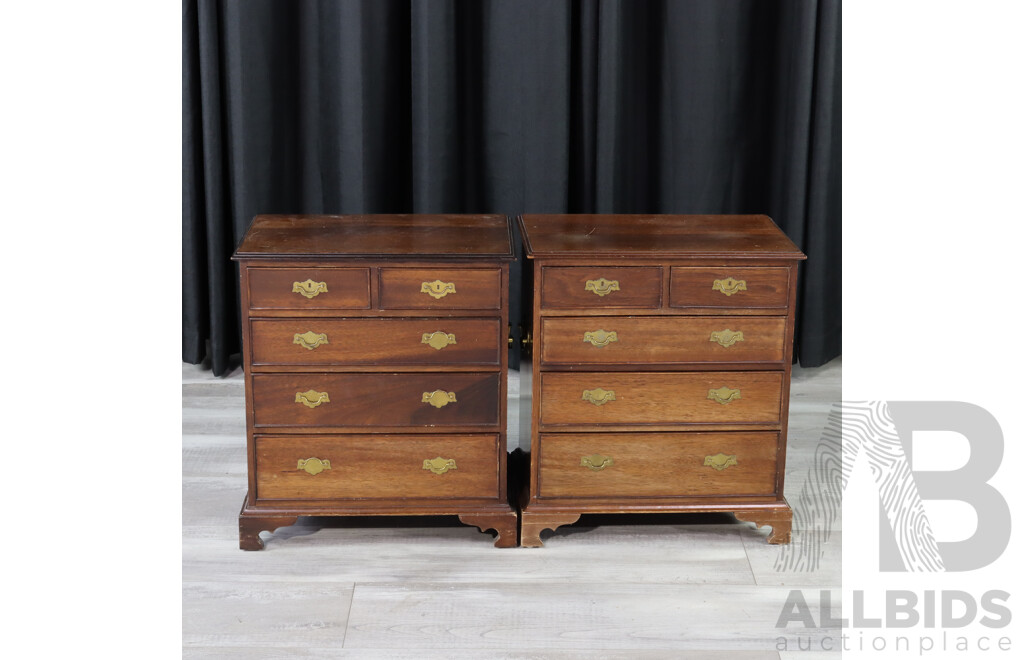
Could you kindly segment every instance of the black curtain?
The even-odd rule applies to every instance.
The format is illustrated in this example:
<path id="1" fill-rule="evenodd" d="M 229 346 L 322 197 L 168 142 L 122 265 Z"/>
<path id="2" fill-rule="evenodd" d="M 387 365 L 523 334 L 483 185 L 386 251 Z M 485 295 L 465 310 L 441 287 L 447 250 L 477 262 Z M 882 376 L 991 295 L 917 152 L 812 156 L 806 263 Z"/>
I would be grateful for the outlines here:
<path id="1" fill-rule="evenodd" d="M 253 216 L 261 213 L 522 212 L 768 213 L 810 257 L 801 268 L 796 355 L 804 366 L 818 366 L 841 353 L 840 4 L 837 0 L 429 0 L 183 1 L 183 360 L 194 364 L 209 359 L 215 374 L 224 373 L 241 346 L 237 268 L 229 258 Z M 518 291 L 512 291 L 513 317 L 518 315 Z"/>

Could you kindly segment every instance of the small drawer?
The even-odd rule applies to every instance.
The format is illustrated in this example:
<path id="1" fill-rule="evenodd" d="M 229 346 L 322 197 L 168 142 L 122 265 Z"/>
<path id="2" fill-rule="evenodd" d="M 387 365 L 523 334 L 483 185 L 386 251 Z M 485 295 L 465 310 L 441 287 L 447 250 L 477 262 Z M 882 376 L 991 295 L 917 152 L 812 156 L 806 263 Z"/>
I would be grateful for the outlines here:
<path id="1" fill-rule="evenodd" d="M 576 373 L 541 372 L 540 426 L 669 426 L 693 424 L 777 424 L 780 420 L 783 372 L 694 372 L 662 373 L 610 372 Z"/>
<path id="2" fill-rule="evenodd" d="M 786 319 L 782 317 L 730 316 L 672 317 L 631 317 L 595 316 L 586 318 L 568 317 L 546 317 L 541 319 L 540 355 L 542 364 L 671 364 L 721 362 L 737 363 L 783 362 Z"/>
<path id="3" fill-rule="evenodd" d="M 690 307 L 739 309 L 744 308 L 773 308 L 784 309 L 788 307 L 789 282 L 789 268 L 717 267 L 672 267 L 670 275 L 670 306 L 680 308 Z"/>
<path id="4" fill-rule="evenodd" d="M 439 373 L 322 374 L 255 374 L 252 378 L 254 425 L 259 428 L 278 427 L 329 428 L 497 426 L 499 419 L 500 382 L 498 373 Z"/>
<path id="5" fill-rule="evenodd" d="M 558 267 L 550 266 L 542 268 L 541 307 L 555 309 L 578 308 L 641 308 L 651 309 L 661 307 L 662 267 Z"/>
<path id="6" fill-rule="evenodd" d="M 501 269 L 436 269 L 380 268 L 380 305 L 381 309 L 400 310 L 428 309 L 499 310 L 502 300 Z"/>
<path id="7" fill-rule="evenodd" d="M 247 271 L 250 309 L 328 310 L 333 309 L 369 309 L 370 303 L 369 268 L 334 268 L 330 267 L 288 268 L 250 267 Z"/>
<path id="8" fill-rule="evenodd" d="M 724 432 L 720 433 L 643 433 L 541 434 L 539 444 L 539 497 L 625 497 L 728 496 L 771 496 L 776 490 L 778 432 Z"/>
<path id="9" fill-rule="evenodd" d="M 261 500 L 285 499 L 293 500 L 433 498 L 498 498 L 498 435 L 401 436 L 388 435 L 310 436 L 256 435 L 255 441 L 257 498 Z"/>
<path id="10" fill-rule="evenodd" d="M 505 338 L 497 319 L 448 319 L 430 318 L 396 319 L 338 319 L 305 318 L 301 319 L 256 319 L 251 321 L 252 365 L 322 366 L 327 365 L 408 365 L 412 366 L 456 364 L 475 365 L 498 365 Z"/>

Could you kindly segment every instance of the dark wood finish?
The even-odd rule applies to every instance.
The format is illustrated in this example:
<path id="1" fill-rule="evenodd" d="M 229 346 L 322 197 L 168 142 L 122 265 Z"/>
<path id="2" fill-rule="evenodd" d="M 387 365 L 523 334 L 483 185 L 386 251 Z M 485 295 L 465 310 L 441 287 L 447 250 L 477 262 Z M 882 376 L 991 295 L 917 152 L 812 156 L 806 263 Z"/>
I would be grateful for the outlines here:
<path id="1" fill-rule="evenodd" d="M 261 515 L 257 513 L 250 513 L 245 510 L 244 504 L 243 509 L 239 516 L 239 547 L 243 550 L 262 550 L 265 546 L 259 535 L 262 531 L 274 532 L 276 529 L 293 525 L 298 519 L 298 515 Z"/>
<path id="2" fill-rule="evenodd" d="M 249 289 L 248 293 L 249 307 L 255 309 L 314 310 L 329 309 L 370 309 L 370 268 L 336 268 L 310 267 L 306 268 L 252 268 L 249 274 Z M 311 297 L 295 291 L 295 284 L 310 281 L 322 283 L 325 291 L 315 290 Z"/>
<path id="3" fill-rule="evenodd" d="M 506 397 L 508 305 L 508 262 L 513 259 L 510 224 L 503 216 L 257 216 L 233 258 L 240 262 L 249 472 L 249 490 L 239 518 L 240 547 L 262 549 L 259 533 L 292 524 L 298 516 L 378 515 L 458 515 L 469 524 L 498 530 L 497 546 L 515 545 L 515 512 L 508 502 L 506 475 Z M 443 305 L 420 290 L 422 282 L 441 278 L 459 272 L 462 283 Z M 407 295 L 400 287 L 414 273 L 416 294 L 429 301 L 406 309 L 384 308 Z M 454 391 L 457 400 L 439 408 L 422 402 L 423 392 Z M 314 330 L 329 337 L 311 350 L 293 343 L 294 335 Z M 327 391 L 330 401 L 311 408 L 295 400 L 297 392 Z M 438 349 L 422 343 L 424 333 L 454 333 L 457 342 Z M 325 282 L 327 290 L 310 298 L 291 291 L 295 282 Z M 457 467 L 439 475 L 423 467 L 423 460 L 454 457 Z M 298 467 L 298 460 L 325 458 L 331 467 L 314 474 Z"/>
<path id="4" fill-rule="evenodd" d="M 380 305 L 381 309 L 404 310 L 444 310 L 453 309 L 476 310 L 498 310 L 500 305 L 502 282 L 500 269 L 436 269 L 380 268 Z M 422 290 L 422 284 L 437 281 L 454 284 L 455 291 L 438 298 Z"/>
<path id="5" fill-rule="evenodd" d="M 582 514 L 576 513 L 568 513 L 528 512 L 524 510 L 520 515 L 521 520 L 520 543 L 521 547 L 538 548 L 543 546 L 540 536 L 544 530 L 555 530 L 559 527 L 576 523 Z"/>
<path id="6" fill-rule="evenodd" d="M 541 434 L 541 442 L 538 497 L 662 497 L 720 495 L 774 495 L 778 434 L 770 432 L 754 433 L 687 433 L 665 434 L 645 433 Z M 719 455 L 735 456 L 735 463 L 721 470 L 706 464 L 706 457 Z M 610 459 L 610 464 L 599 469 L 582 464 L 581 458 L 599 455 Z"/>
<path id="7" fill-rule="evenodd" d="M 540 430 L 558 426 L 612 427 L 645 425 L 668 426 L 694 424 L 747 424 L 776 425 L 780 420 L 782 372 L 731 372 L 634 373 L 630 372 L 569 373 L 540 372 Z M 615 399 L 597 406 L 583 398 L 583 391 L 597 388 L 614 392 Z M 724 386 L 740 391 L 739 398 L 724 404 L 708 398 L 709 390 L 717 390 Z"/>
<path id="8" fill-rule="evenodd" d="M 594 265 L 610 265 L 608 257 L 622 263 L 632 258 L 659 259 L 686 257 L 709 259 L 777 258 L 796 260 L 805 258 L 800 251 L 767 215 L 681 215 L 597 214 L 554 215 L 524 214 L 519 220 L 528 257 L 534 259 L 578 257 L 590 261 Z"/>
<path id="9" fill-rule="evenodd" d="M 673 267 L 670 272 L 670 307 L 731 308 L 748 309 L 757 308 L 778 308 L 781 312 L 787 308 L 789 287 L 789 268 L 755 268 L 723 266 L 715 268 Z M 743 282 L 743 289 L 727 292 L 714 289 L 716 280 L 724 283 L 730 279 Z"/>
<path id="10" fill-rule="evenodd" d="M 791 542 L 792 517 L 792 510 L 788 505 L 780 506 L 769 509 L 749 509 L 736 511 L 734 515 L 741 521 L 754 522 L 756 527 L 769 526 L 773 529 L 767 539 L 768 544 L 787 544 Z"/>
<path id="11" fill-rule="evenodd" d="M 500 364 L 500 353 L 506 350 L 497 319 L 414 318 L 410 319 L 342 319 L 305 318 L 301 319 L 259 319 L 251 321 L 253 342 L 251 361 L 254 366 L 277 365 L 319 367 L 326 365 L 337 366 L 357 366 L 488 365 L 496 367 Z M 294 335 L 308 332 L 327 335 L 327 342 L 310 349 L 294 341 Z M 454 335 L 455 342 L 437 348 L 424 341 L 424 335 L 432 335 L 436 332 Z"/>
<path id="12" fill-rule="evenodd" d="M 357 435 L 322 436 L 311 438 L 307 436 L 256 435 L 257 502 L 278 499 L 328 499 L 473 498 L 496 499 L 498 483 L 497 466 L 498 439 L 496 435 L 407 436 Z M 329 461 L 331 466 L 315 475 L 297 467 L 299 461 L 310 457 Z M 453 460 L 455 467 L 439 475 L 424 467 L 424 462 L 438 457 Z"/>
<path id="13" fill-rule="evenodd" d="M 540 547 L 540 530 L 574 522 L 581 513 L 735 512 L 738 517 L 774 526 L 769 543 L 788 543 L 791 511 L 783 495 L 797 264 L 804 256 L 767 216 L 534 215 L 518 218 L 534 276 L 532 288 L 533 384 L 530 479 L 522 495 L 521 546 Z M 656 298 L 648 292 L 637 308 L 609 304 L 618 291 L 573 308 L 557 292 L 571 290 L 570 277 L 550 279 L 548 273 L 584 273 L 614 279 L 597 271 L 631 273 L 641 268 L 658 273 Z M 583 340 L 583 331 L 616 331 L 618 340 L 599 347 Z M 711 341 L 712 330 L 743 331 L 743 341 L 726 347 Z M 708 398 L 709 390 L 724 386 L 740 390 L 740 397 L 724 405 Z M 583 389 L 614 390 L 615 398 L 597 406 L 583 399 Z M 719 453 L 738 458 L 720 472 L 702 463 Z M 730 295 L 715 289 L 714 279 L 745 279 Z M 580 463 L 585 455 L 591 463 L 609 455 L 614 461 L 598 471 Z"/>
<path id="14" fill-rule="evenodd" d="M 446 427 L 497 426 L 500 416 L 500 374 L 492 373 L 310 374 L 256 374 L 252 380 L 255 407 L 254 426 L 258 428 L 273 427 L 303 427 L 311 431 L 315 428 L 347 428 L 365 432 L 365 427 Z M 423 400 L 423 396 L 439 390 L 455 394 L 455 400 L 439 408 Z M 329 400 L 312 407 L 296 400 L 296 395 L 310 391 L 327 392 Z"/>
<path id="15" fill-rule="evenodd" d="M 593 308 L 605 309 L 612 308 L 656 308 L 661 306 L 662 286 L 662 269 L 658 267 L 608 267 L 548 267 L 541 270 L 541 307 L 546 308 L 580 309 Z M 616 288 L 600 295 L 596 291 L 586 289 L 588 281 L 598 282 L 602 279 L 616 282 Z"/>
<path id="16" fill-rule="evenodd" d="M 246 260 L 293 258 L 331 260 L 351 258 L 362 259 L 377 257 L 412 259 L 432 258 L 441 259 L 465 258 L 475 260 L 513 260 L 511 228 L 506 217 L 499 215 L 471 215 L 382 214 L 376 215 L 262 215 L 255 217 L 234 256 Z"/>
<path id="17" fill-rule="evenodd" d="M 478 527 L 482 533 L 492 529 L 496 532 L 495 547 L 503 548 L 516 547 L 518 540 L 517 536 L 518 516 L 516 512 L 509 511 L 505 513 L 471 514 L 459 514 L 459 520 L 464 524 Z"/>
<path id="18" fill-rule="evenodd" d="M 640 317 L 544 317 L 541 322 L 540 360 L 542 365 L 681 365 L 693 363 L 781 363 L 785 354 L 784 341 L 785 318 L 775 317 Z M 586 334 L 596 331 L 615 332 L 615 340 L 603 344 L 585 340 Z M 713 340 L 714 333 L 722 331 L 742 332 L 742 340 L 733 339 L 733 344 Z"/>

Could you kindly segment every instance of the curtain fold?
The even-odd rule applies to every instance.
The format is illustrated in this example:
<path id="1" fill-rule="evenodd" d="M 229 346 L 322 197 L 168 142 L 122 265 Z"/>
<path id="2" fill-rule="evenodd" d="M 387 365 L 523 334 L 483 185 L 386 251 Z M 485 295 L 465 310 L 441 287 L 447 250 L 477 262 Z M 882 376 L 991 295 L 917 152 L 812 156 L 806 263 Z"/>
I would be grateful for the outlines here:
<path id="1" fill-rule="evenodd" d="M 490 212 L 514 215 L 525 212 L 768 213 L 807 254 L 798 299 L 797 355 L 804 366 L 820 365 L 841 353 L 840 280 L 840 6 L 837 0 L 761 2 L 754 0 L 413 0 L 183 1 L 183 360 L 195 364 L 207 359 L 216 374 L 226 373 L 240 349 L 237 268 L 229 258 L 253 216 L 260 213 Z M 519 262 L 513 273 L 512 317 L 519 317 Z"/>

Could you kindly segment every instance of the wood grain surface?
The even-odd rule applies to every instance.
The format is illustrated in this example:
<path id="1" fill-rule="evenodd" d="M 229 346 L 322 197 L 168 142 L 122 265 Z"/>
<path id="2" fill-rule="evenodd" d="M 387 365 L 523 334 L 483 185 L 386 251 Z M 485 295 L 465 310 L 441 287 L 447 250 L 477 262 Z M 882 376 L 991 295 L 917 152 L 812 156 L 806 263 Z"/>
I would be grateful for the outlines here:
<path id="1" fill-rule="evenodd" d="M 498 319 L 460 319 L 428 317 L 397 319 L 341 319 L 319 318 L 285 319 L 255 319 L 251 321 L 252 365 L 325 366 L 369 366 L 406 365 L 411 366 L 478 365 L 499 366 L 500 352 L 506 349 L 506 331 L 500 327 Z M 306 332 L 326 335 L 328 341 L 311 349 L 294 342 L 294 335 Z M 454 342 L 438 348 L 424 342 L 424 335 L 431 335 L 436 332 L 454 335 Z"/>
<path id="2" fill-rule="evenodd" d="M 420 427 L 497 426 L 499 422 L 500 374 L 496 373 L 441 373 L 324 374 L 255 374 L 252 378 L 255 427 L 343 427 L 356 428 L 379 427 Z M 310 390 L 327 393 L 329 400 L 313 408 L 296 401 L 296 395 Z M 456 399 L 440 408 L 423 401 L 423 396 L 438 390 L 453 393 Z"/>
<path id="3" fill-rule="evenodd" d="M 783 360 L 786 318 L 782 317 L 631 317 L 546 317 L 541 320 L 540 360 L 542 367 L 565 364 L 610 365 L 661 365 L 716 362 L 721 363 L 779 363 Z M 615 332 L 615 339 L 602 345 L 585 339 L 586 335 L 596 331 Z M 732 332 L 733 343 L 727 345 L 713 339 L 714 333 Z M 736 338 L 735 333 L 742 333 L 742 339 Z"/>
<path id="4" fill-rule="evenodd" d="M 257 500 L 290 499 L 316 499 L 320 500 L 362 498 L 497 498 L 498 435 L 397 436 L 359 435 L 318 436 L 256 435 Z M 298 460 L 311 457 L 329 461 L 331 466 L 315 475 L 297 467 Z M 424 461 L 438 457 L 454 460 L 455 467 L 440 475 L 423 468 Z"/>
<path id="5" fill-rule="evenodd" d="M 541 434 L 541 443 L 538 497 L 621 497 L 724 496 L 773 495 L 775 490 L 776 459 L 778 433 L 767 432 L 753 433 L 729 432 L 725 433 L 639 433 Z M 722 470 L 706 465 L 706 457 L 719 454 L 734 456 L 736 462 Z M 581 457 L 600 455 L 609 459 L 609 465 L 598 470 L 581 464 Z"/>
<path id="6" fill-rule="evenodd" d="M 661 426 L 695 424 L 778 424 L 780 416 L 782 372 L 692 372 L 658 373 L 612 372 L 578 373 L 542 372 L 540 376 L 540 427 L 605 425 L 610 430 L 617 426 L 646 424 Z M 583 391 L 598 388 L 614 393 L 614 399 L 597 406 L 583 398 Z M 707 398 L 710 390 L 716 390 L 724 386 L 740 392 L 739 397 L 726 404 Z"/>

